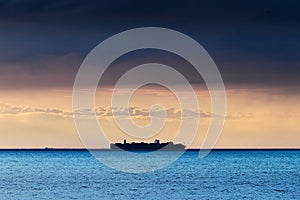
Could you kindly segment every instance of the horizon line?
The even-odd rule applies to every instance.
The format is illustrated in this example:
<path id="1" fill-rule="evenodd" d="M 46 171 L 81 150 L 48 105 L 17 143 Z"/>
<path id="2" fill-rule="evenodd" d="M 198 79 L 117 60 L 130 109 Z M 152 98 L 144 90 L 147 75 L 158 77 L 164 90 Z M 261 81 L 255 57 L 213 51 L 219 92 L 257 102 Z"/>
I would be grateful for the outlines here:
<path id="1" fill-rule="evenodd" d="M 0 148 L 0 151 L 116 151 L 118 150 L 113 150 L 109 148 L 54 148 L 47 147 L 43 148 Z M 209 149 L 203 148 L 192 148 L 182 150 L 184 151 L 278 151 L 283 150 L 281 151 L 295 150 L 300 151 L 300 147 L 292 148 L 284 148 L 278 147 L 280 148 L 273 148 L 268 147 L 264 148 L 215 148 Z"/>

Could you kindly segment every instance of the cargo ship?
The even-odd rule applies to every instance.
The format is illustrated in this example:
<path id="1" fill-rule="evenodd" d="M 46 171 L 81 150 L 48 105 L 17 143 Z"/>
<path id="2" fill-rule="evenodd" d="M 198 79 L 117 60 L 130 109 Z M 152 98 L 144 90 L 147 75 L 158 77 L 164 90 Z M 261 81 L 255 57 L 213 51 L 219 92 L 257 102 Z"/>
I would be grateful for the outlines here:
<path id="1" fill-rule="evenodd" d="M 160 143 L 160 141 L 159 140 L 155 140 L 154 143 L 148 143 L 142 142 L 138 143 L 134 142 L 130 143 L 128 143 L 127 144 L 126 139 L 122 142 L 124 143 L 116 143 L 110 144 L 110 149 L 113 150 L 117 150 L 136 151 L 154 151 L 158 150 L 169 151 L 174 151 L 185 150 L 185 146 L 181 144 L 175 144 L 172 142 Z"/>

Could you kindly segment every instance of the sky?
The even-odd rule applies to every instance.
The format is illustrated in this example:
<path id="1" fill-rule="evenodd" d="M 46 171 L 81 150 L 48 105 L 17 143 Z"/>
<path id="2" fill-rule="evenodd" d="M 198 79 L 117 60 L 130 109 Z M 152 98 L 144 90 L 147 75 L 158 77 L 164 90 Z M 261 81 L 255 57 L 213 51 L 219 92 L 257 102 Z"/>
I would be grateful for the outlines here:
<path id="1" fill-rule="evenodd" d="M 177 30 L 191 37 L 201 44 L 214 60 L 222 76 L 226 88 L 227 98 L 227 112 L 224 128 L 216 146 L 220 148 L 300 148 L 300 109 L 298 103 L 300 99 L 300 66 L 300 16 L 299 11 L 300 3 L 296 1 L 200 1 L 86 1 L 81 0 L 59 1 L 44 0 L 40 1 L 27 0 L 26 1 L 0 1 L 0 148 L 83 147 L 76 130 L 72 114 L 72 89 L 76 74 L 82 62 L 89 52 L 101 42 L 111 36 L 125 30 L 141 27 L 162 27 Z M 112 88 L 120 76 L 134 66 L 150 62 L 157 62 L 169 65 L 181 72 L 193 85 L 200 103 L 199 112 L 190 111 L 185 114 L 190 117 L 200 114 L 199 130 L 192 147 L 200 147 L 212 116 L 211 111 L 210 98 L 203 80 L 186 61 L 168 52 L 148 49 L 132 52 L 120 57 L 110 66 L 97 91 L 96 98 L 97 119 L 102 124 L 112 142 L 122 141 L 126 137 L 130 142 L 137 139 L 125 135 L 116 125 L 111 115 L 112 109 L 109 104 Z M 168 114 L 167 123 L 160 133 L 147 139 L 151 141 L 158 138 L 164 141 L 172 140 L 181 119 L 178 115 L 180 108 L 174 96 L 169 90 L 156 86 L 139 88 L 127 109 L 131 109 L 135 122 L 143 126 L 149 122 L 148 111 L 151 104 L 160 103 L 164 105 Z M 106 147 L 100 141 L 94 146 Z M 123 112 L 119 108 L 115 108 L 119 114 Z"/>

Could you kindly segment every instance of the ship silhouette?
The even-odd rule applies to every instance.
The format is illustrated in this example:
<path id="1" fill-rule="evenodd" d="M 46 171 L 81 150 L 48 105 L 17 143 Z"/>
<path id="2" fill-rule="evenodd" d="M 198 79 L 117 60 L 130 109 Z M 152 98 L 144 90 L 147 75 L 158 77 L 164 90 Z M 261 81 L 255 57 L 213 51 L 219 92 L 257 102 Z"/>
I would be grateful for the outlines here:
<path id="1" fill-rule="evenodd" d="M 117 150 L 136 151 L 154 151 L 159 150 L 170 151 L 185 150 L 185 146 L 181 144 L 175 144 L 172 142 L 160 143 L 160 141 L 156 139 L 154 142 L 155 143 L 148 143 L 142 142 L 138 143 L 134 142 L 130 143 L 126 143 L 126 138 L 123 143 L 116 143 L 110 144 L 110 149 L 113 150 Z"/>

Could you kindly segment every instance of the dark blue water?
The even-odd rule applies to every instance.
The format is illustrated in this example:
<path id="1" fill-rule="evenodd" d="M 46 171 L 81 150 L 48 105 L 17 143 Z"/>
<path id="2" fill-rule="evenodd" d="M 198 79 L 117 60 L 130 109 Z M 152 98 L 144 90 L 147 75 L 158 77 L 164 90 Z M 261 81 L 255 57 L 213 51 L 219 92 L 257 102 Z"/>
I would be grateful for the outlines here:
<path id="1" fill-rule="evenodd" d="M 198 158 L 198 152 L 187 152 L 178 160 L 168 167 L 158 171 L 142 174 L 132 174 L 116 171 L 106 167 L 88 153 L 83 151 L 73 152 L 43 152 L 31 151 L 13 152 L 1 151 L 0 156 L 0 199 L 118 199 L 224 199 L 300 199 L 300 151 L 218 151 L 212 152 L 203 159 Z M 162 157 L 167 156 L 169 152 L 164 152 Z"/>

